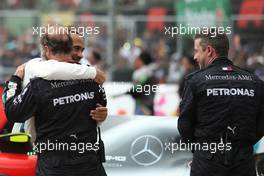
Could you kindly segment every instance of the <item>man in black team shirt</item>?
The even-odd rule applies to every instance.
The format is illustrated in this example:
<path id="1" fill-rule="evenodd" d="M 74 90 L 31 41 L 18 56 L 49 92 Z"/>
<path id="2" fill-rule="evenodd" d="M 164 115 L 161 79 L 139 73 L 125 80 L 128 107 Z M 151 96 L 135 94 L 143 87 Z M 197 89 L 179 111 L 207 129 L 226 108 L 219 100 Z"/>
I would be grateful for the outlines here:
<path id="1" fill-rule="evenodd" d="M 38 161 L 36 171 L 36 176 L 51 176 L 55 175 L 72 176 L 82 176 L 86 175 L 91 176 L 102 176 L 106 175 L 101 162 L 104 156 L 100 147 L 97 133 L 97 124 L 95 120 L 91 118 L 90 111 L 95 109 L 97 103 L 106 106 L 106 99 L 104 89 L 92 80 L 88 80 L 50 81 L 40 78 L 34 78 L 22 91 L 21 86 L 21 80 L 19 72 L 16 72 L 6 84 L 4 93 L 6 97 L 5 108 L 5 112 L 8 120 L 12 122 L 22 122 L 35 115 L 36 139 L 36 149 L 38 149 Z M 46 34 L 41 37 L 42 55 L 47 59 L 54 59 L 60 61 L 71 60 L 72 40 L 70 36 L 66 33 L 61 34 Z"/>
<path id="2" fill-rule="evenodd" d="M 228 37 L 224 34 L 217 33 L 215 37 L 210 33 L 208 34 L 197 34 L 195 37 L 194 59 L 199 63 L 201 70 L 191 74 L 186 77 L 185 85 L 182 102 L 180 104 L 180 116 L 178 122 L 178 128 L 181 135 L 185 141 L 193 142 L 200 145 L 205 144 L 211 145 L 218 144 L 216 152 L 213 147 L 206 150 L 195 150 L 191 171 L 191 176 L 252 176 L 256 175 L 255 164 L 253 156 L 253 145 L 264 135 L 264 83 L 255 75 L 237 67 L 227 58 L 229 46 Z"/>

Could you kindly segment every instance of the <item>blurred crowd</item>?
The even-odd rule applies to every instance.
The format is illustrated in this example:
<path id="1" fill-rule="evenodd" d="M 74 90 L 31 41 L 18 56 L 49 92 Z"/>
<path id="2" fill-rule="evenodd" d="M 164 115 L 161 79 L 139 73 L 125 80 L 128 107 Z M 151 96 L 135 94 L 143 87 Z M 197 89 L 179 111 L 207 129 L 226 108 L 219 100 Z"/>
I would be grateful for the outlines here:
<path id="1" fill-rule="evenodd" d="M 115 42 L 113 64 L 109 65 L 107 61 L 107 33 L 105 25 L 100 27 L 100 35 L 92 36 L 88 37 L 88 41 L 84 52 L 84 56 L 87 60 L 91 56 L 91 52 L 95 51 L 100 54 L 100 67 L 107 71 L 109 67 L 114 67 L 113 80 L 120 81 L 132 81 L 132 74 L 134 70 L 134 62 L 141 52 L 142 51 L 147 51 L 151 54 L 153 61 L 157 66 L 154 73 L 160 83 L 172 83 L 179 82 L 184 72 L 184 70 L 181 65 L 182 58 L 187 57 L 192 57 L 192 46 L 190 46 L 190 52 L 181 54 L 176 52 L 175 45 L 170 45 L 170 41 L 166 40 L 165 36 L 161 36 L 161 32 L 145 30 L 142 34 L 130 41 L 127 40 L 126 32 L 125 29 L 117 28 L 116 30 L 116 34 L 120 33 L 113 42 Z M 38 40 L 32 36 L 32 31 L 30 28 L 20 35 L 16 37 L 9 34 L 9 31 L 2 26 L 0 29 L 0 66 L 4 69 L 13 68 L 27 61 L 28 60 L 39 56 Z M 257 47 L 255 42 L 243 45 L 241 43 L 239 35 L 233 35 L 230 39 L 231 43 L 229 57 L 238 66 L 253 72 L 259 76 L 264 80 L 264 45 L 260 43 Z"/>
<path id="2" fill-rule="evenodd" d="M 32 58 L 37 57 L 39 54 L 39 50 L 37 45 L 33 40 L 32 32 L 26 32 L 17 37 L 15 37 L 9 34 L 8 30 L 3 27 L 0 27 L 0 60 L 1 66 L 5 67 L 15 67 L 23 63 L 29 59 Z"/>

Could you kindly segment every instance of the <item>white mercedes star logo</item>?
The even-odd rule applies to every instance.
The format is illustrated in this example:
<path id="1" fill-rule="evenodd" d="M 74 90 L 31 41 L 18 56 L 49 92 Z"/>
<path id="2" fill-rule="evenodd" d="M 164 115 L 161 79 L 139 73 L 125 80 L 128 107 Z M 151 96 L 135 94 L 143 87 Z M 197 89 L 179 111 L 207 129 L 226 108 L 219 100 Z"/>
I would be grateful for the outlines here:
<path id="1" fill-rule="evenodd" d="M 156 137 L 151 135 L 146 135 L 139 137 L 133 141 L 130 152 L 132 159 L 138 164 L 144 166 L 149 166 L 154 164 L 158 162 L 161 158 L 163 154 L 163 145 L 161 141 Z"/>

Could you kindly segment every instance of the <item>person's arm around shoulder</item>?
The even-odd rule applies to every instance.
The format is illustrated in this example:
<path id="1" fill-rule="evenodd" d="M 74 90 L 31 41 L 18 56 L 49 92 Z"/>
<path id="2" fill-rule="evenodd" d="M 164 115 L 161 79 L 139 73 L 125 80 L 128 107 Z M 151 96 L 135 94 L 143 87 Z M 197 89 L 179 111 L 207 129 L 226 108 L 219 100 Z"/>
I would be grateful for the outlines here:
<path id="1" fill-rule="evenodd" d="M 7 119 L 11 122 L 23 122 L 33 116 L 36 110 L 36 104 L 32 90 L 32 88 L 31 84 L 28 84 L 22 91 L 22 80 L 24 72 L 23 65 L 19 67 L 18 67 L 16 72 L 15 73 L 10 79 L 10 80 L 6 82 L 3 95 L 3 99 L 4 107 Z"/>
<path id="2" fill-rule="evenodd" d="M 36 77 L 40 77 L 49 80 L 64 80 L 85 79 L 94 79 L 98 84 L 102 84 L 105 80 L 106 78 L 104 72 L 94 67 L 89 67 L 85 65 L 75 64 L 63 62 L 61 62 L 54 60 L 41 60 L 43 61 L 36 60 L 27 62 L 25 69 Z"/>

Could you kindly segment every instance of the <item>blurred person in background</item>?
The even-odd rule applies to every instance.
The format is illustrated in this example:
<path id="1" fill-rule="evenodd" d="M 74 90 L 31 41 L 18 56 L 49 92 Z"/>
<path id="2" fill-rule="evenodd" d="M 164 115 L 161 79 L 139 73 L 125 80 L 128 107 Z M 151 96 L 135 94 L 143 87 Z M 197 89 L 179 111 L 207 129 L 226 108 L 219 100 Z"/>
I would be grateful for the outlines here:
<path id="1" fill-rule="evenodd" d="M 169 49 L 164 39 L 158 39 L 160 40 L 153 45 L 153 49 L 151 52 L 154 59 L 154 61 L 157 66 L 154 73 L 155 77 L 158 79 L 159 83 L 165 83 L 168 73 L 169 60 L 168 53 Z"/>
<path id="2" fill-rule="evenodd" d="M 254 52 L 256 53 L 254 53 L 249 57 L 247 61 L 248 69 L 253 72 L 258 76 L 264 81 L 264 48 L 263 46 L 260 52 L 261 53 Z"/>
<path id="3" fill-rule="evenodd" d="M 89 52 L 88 50 L 88 55 L 87 57 L 83 57 L 80 62 L 81 63 L 87 65 L 98 66 L 96 67 L 102 68 L 101 63 L 102 65 L 102 59 L 100 53 L 93 49 L 92 48 Z"/>
<path id="4" fill-rule="evenodd" d="M 180 59 L 181 68 L 183 73 L 183 75 L 181 79 L 180 78 L 178 93 L 181 98 L 182 98 L 183 90 L 184 89 L 185 77 L 195 71 L 199 69 L 197 62 L 192 58 L 194 57 L 186 56 L 188 55 L 184 56 Z"/>
<path id="5" fill-rule="evenodd" d="M 167 81 L 169 83 L 179 83 L 183 75 L 183 73 L 180 60 L 182 57 L 183 56 L 179 53 L 175 53 L 171 56 L 168 68 L 168 72 Z"/>
<path id="6" fill-rule="evenodd" d="M 248 68 L 247 67 L 247 57 L 248 57 L 246 52 L 244 48 L 242 47 L 241 43 L 241 39 L 240 35 L 236 34 L 232 37 L 232 40 L 230 48 L 229 56 L 235 65 L 240 67 L 244 69 Z"/>
<path id="7" fill-rule="evenodd" d="M 100 64 L 102 60 L 100 53 L 94 50 L 92 50 L 89 56 L 88 61 L 91 65 L 100 65 Z"/>
<path id="8" fill-rule="evenodd" d="M 5 67 L 13 67 L 18 60 L 18 57 L 16 53 L 16 45 L 14 41 L 10 42 L 9 42 L 5 45 L 3 55 L 1 57 L 1 64 Z"/>
<path id="9" fill-rule="evenodd" d="M 156 92 L 152 91 L 152 86 L 156 86 L 158 82 L 155 76 L 154 75 L 155 70 L 157 66 L 153 61 L 152 57 L 149 52 L 145 51 L 142 51 L 139 56 L 135 59 L 134 64 L 134 68 L 135 70 L 132 76 L 133 86 L 133 87 L 127 94 L 131 95 L 135 100 L 136 104 L 135 114 L 140 115 L 153 115 L 154 113 L 154 99 L 155 93 Z M 146 92 L 142 91 L 138 91 L 137 87 L 139 87 L 143 88 L 145 86 L 150 86 L 151 88 L 150 94 L 147 95 Z"/>

